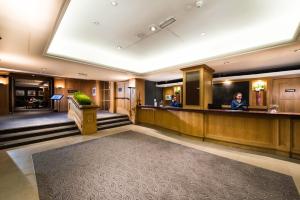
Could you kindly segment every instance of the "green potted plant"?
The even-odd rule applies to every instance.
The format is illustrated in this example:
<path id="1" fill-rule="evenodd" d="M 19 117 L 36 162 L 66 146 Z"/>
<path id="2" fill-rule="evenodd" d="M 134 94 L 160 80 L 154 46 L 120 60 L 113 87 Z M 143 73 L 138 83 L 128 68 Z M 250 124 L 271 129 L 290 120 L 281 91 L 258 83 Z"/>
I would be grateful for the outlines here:
<path id="1" fill-rule="evenodd" d="M 75 92 L 73 96 L 75 100 L 76 100 L 79 105 L 91 105 L 92 103 L 92 101 L 90 97 L 79 91 L 80 92 Z"/>

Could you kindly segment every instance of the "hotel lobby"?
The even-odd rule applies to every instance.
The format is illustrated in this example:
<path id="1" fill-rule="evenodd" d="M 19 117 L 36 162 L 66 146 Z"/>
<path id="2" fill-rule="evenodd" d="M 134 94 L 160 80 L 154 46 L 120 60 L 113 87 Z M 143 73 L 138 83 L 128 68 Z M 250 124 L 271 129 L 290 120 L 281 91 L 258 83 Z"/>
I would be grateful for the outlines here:
<path id="1" fill-rule="evenodd" d="M 0 0 L 0 200 L 212 200 L 300 200 L 300 0 L 163 0 L 85 0 Z"/>

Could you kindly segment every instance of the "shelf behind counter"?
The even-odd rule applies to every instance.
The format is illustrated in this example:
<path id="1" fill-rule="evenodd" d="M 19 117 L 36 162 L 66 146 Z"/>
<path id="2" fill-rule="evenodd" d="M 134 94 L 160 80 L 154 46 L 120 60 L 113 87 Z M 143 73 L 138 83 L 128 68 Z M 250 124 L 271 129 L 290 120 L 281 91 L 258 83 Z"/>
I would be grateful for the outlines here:
<path id="1" fill-rule="evenodd" d="M 216 109 L 200 110 L 171 107 L 157 107 L 144 105 L 146 106 L 137 106 L 137 123 L 143 123 L 153 125 L 172 130 L 188 135 L 198 137 L 204 140 L 208 140 L 229 143 L 240 146 L 263 150 L 297 158 L 300 158 L 300 113 L 286 113 L 280 112 L 276 113 L 272 113 L 264 111 L 240 111 Z"/>

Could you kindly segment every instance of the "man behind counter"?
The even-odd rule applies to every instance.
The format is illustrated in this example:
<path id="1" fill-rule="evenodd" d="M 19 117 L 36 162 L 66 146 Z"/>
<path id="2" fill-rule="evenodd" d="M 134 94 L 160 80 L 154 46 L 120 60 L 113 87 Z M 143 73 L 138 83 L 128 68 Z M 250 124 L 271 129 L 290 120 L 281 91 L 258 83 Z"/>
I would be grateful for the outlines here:
<path id="1" fill-rule="evenodd" d="M 242 99 L 243 96 L 241 92 L 239 92 L 235 94 L 234 97 L 234 98 L 231 103 L 231 109 L 234 110 L 247 110 L 248 108 L 247 102 Z"/>
<path id="2" fill-rule="evenodd" d="M 177 101 L 177 97 L 175 96 L 173 96 L 170 106 L 175 107 L 180 107 L 180 103 Z"/>

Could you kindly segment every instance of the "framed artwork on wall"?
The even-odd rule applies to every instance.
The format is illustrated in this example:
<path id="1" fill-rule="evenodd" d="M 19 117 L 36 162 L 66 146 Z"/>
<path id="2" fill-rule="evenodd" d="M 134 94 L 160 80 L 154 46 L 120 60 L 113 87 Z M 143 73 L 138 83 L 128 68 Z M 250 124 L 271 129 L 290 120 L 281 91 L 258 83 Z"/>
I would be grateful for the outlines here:
<path id="1" fill-rule="evenodd" d="M 42 96 L 40 97 L 44 96 L 44 91 L 40 90 L 38 92 L 38 96 Z"/>
<path id="2" fill-rule="evenodd" d="M 27 96 L 36 96 L 36 91 L 34 90 L 28 90 L 27 92 Z"/>
<path id="3" fill-rule="evenodd" d="M 92 90 L 92 96 L 96 96 L 96 87 L 93 87 Z"/>
<path id="4" fill-rule="evenodd" d="M 16 90 L 16 96 L 25 96 L 25 91 L 23 90 Z"/>

